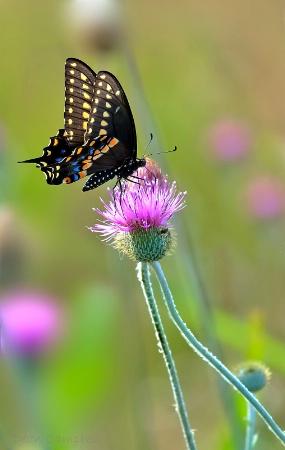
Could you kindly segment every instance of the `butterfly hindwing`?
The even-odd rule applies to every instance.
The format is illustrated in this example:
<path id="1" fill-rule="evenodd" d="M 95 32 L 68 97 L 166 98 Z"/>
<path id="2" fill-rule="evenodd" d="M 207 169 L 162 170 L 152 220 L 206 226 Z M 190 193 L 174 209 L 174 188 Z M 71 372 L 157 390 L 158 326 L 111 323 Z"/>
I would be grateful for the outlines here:
<path id="1" fill-rule="evenodd" d="M 73 151 L 75 147 L 69 143 L 66 139 L 66 134 L 64 129 L 60 129 L 57 134 L 57 135 L 50 138 L 50 142 L 48 146 L 43 149 L 43 153 L 41 157 L 36 158 L 28 160 L 22 161 L 20 162 L 27 163 L 33 163 L 37 164 L 37 167 L 42 167 L 51 165 L 55 163 L 59 163 L 66 157 L 70 155 Z"/>
<path id="2" fill-rule="evenodd" d="M 74 182 L 89 175 L 101 172 L 109 171 L 109 179 L 113 178 L 117 175 L 119 175 L 119 168 L 118 161 L 125 161 L 127 152 L 125 146 L 115 138 L 109 138 L 106 136 L 100 136 L 95 139 L 82 146 L 75 149 L 72 154 L 64 159 L 58 164 L 42 167 L 42 171 L 46 174 L 48 184 L 58 184 L 65 183 L 69 184 Z M 100 177 L 102 180 L 102 173 Z"/>

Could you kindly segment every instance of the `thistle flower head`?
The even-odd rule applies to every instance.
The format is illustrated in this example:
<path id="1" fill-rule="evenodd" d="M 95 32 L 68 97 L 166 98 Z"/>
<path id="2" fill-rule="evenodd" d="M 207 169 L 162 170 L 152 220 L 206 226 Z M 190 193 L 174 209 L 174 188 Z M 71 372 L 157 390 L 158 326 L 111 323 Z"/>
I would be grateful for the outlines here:
<path id="1" fill-rule="evenodd" d="M 271 374 L 270 370 L 263 364 L 259 362 L 254 361 L 239 365 L 236 369 L 236 375 L 239 380 L 245 385 L 250 392 L 254 393 L 263 389 L 269 380 L 270 380 Z"/>
<path id="2" fill-rule="evenodd" d="M 146 166 L 139 169 L 133 182 L 127 182 L 122 189 L 118 188 L 109 191 L 111 199 L 107 205 L 101 198 L 104 208 L 104 212 L 97 208 L 93 209 L 105 219 L 89 229 L 94 232 L 98 232 L 117 249 L 126 254 L 133 260 L 145 262 L 153 262 L 170 253 L 174 245 L 174 234 L 170 221 L 175 213 L 184 207 L 184 198 L 186 193 L 176 193 L 176 182 L 170 185 L 155 162 L 148 159 Z"/>

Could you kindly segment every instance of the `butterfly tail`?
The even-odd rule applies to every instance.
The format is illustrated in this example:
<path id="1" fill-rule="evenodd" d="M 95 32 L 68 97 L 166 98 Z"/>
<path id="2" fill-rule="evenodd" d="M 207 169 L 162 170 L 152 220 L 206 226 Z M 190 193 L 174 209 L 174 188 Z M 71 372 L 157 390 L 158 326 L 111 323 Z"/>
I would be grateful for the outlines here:
<path id="1" fill-rule="evenodd" d="M 42 158 L 35 158 L 31 159 L 22 161 L 18 161 L 18 163 L 34 163 L 38 165 L 38 167 L 42 167 L 41 166 L 40 162 Z"/>

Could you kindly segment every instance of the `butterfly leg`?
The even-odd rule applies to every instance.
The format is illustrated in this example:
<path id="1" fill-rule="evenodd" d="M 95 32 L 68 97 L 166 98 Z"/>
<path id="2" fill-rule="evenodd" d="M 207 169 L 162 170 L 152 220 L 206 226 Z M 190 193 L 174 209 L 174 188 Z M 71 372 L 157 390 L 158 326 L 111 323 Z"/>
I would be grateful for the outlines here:
<path id="1" fill-rule="evenodd" d="M 119 186 L 120 194 L 120 206 L 122 210 L 122 196 L 124 191 L 126 187 L 122 185 L 121 178 L 118 177 L 118 178 L 115 185 L 112 190 L 113 192 L 113 197 L 115 200 L 116 203 L 116 199 L 115 190 L 118 185 Z"/>
<path id="2" fill-rule="evenodd" d="M 153 174 L 155 173 L 153 173 L 149 170 L 147 166 L 145 166 L 145 169 L 154 177 L 155 181 L 156 184 L 157 179 L 155 175 Z"/>

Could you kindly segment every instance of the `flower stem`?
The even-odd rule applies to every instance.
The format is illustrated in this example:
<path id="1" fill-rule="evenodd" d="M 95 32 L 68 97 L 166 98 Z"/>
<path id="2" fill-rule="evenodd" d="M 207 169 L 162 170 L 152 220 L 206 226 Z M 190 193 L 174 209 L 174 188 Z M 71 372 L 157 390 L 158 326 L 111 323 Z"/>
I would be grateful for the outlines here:
<path id="1" fill-rule="evenodd" d="M 190 427 L 186 409 L 175 365 L 163 327 L 157 306 L 154 296 L 150 279 L 149 267 L 148 263 L 138 263 L 138 278 L 141 283 L 142 288 L 155 330 L 156 336 L 159 343 L 159 348 L 161 349 L 168 372 L 175 401 L 175 406 L 179 416 L 184 437 L 188 450 L 196 450 L 194 434 Z"/>
<path id="2" fill-rule="evenodd" d="M 246 402 L 247 404 L 247 415 L 246 422 L 247 420 L 246 434 L 244 450 L 252 450 L 254 446 L 255 440 L 255 428 L 256 416 L 256 412 L 252 405 L 248 402 Z"/>
<path id="3" fill-rule="evenodd" d="M 285 446 L 285 434 L 278 426 L 263 406 L 262 406 L 254 395 L 250 393 L 246 387 L 205 347 L 197 340 L 193 334 L 184 323 L 177 311 L 173 299 L 163 272 L 159 262 L 155 261 L 152 265 L 156 273 L 170 317 L 179 330 L 186 341 L 194 350 L 196 352 L 210 365 L 229 383 L 244 396 L 247 400 L 255 409 L 266 423 L 268 427 L 282 443 Z"/>

